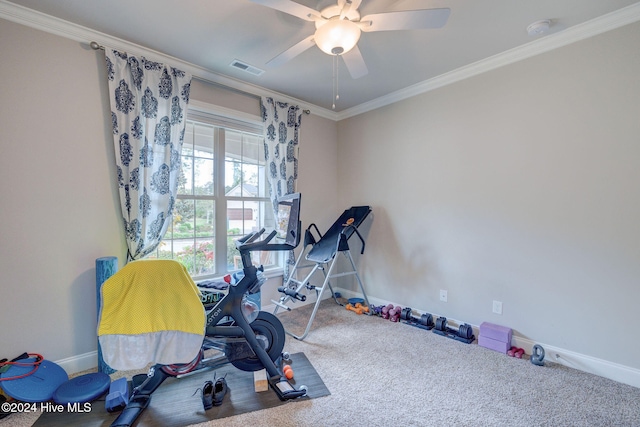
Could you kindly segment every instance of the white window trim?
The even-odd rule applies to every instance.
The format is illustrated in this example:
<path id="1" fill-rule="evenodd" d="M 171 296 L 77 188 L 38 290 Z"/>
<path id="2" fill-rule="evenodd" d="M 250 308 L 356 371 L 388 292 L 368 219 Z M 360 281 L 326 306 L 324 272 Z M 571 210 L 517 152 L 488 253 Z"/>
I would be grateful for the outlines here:
<path id="1" fill-rule="evenodd" d="M 261 134 L 263 133 L 263 122 L 261 116 L 248 113 L 196 100 L 190 100 L 187 109 L 187 119 L 192 120 L 198 120 L 202 118 L 204 122 L 211 123 L 211 115 L 217 116 L 214 125 L 236 128 L 250 132 Z M 281 266 L 273 266 L 264 269 L 264 274 L 266 278 L 282 277 L 285 269 Z M 230 273 L 219 273 L 211 276 L 203 277 L 201 280 L 221 278 Z M 202 117 L 201 113 L 208 117 Z"/>
<path id="2" fill-rule="evenodd" d="M 246 124 L 252 124 L 250 131 L 262 134 L 263 126 L 262 118 L 258 115 L 247 113 L 196 100 L 190 100 L 187 109 L 187 116 L 192 112 L 196 118 L 200 112 L 209 115 L 214 115 L 220 117 L 222 120 L 217 124 L 223 127 L 226 126 L 232 126 L 246 127 Z"/>

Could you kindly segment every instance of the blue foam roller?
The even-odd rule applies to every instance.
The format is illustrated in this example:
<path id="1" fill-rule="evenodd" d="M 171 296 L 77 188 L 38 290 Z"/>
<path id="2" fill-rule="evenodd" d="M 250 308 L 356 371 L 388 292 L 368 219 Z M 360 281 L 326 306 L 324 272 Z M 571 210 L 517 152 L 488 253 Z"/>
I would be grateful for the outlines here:
<path id="1" fill-rule="evenodd" d="M 81 403 L 91 402 L 106 393 L 109 388 L 111 381 L 110 377 L 106 374 L 98 372 L 83 375 L 73 378 L 59 386 L 53 395 L 53 401 L 58 404 Z"/>
<path id="2" fill-rule="evenodd" d="M 102 284 L 118 271 L 118 259 L 114 256 L 110 256 L 108 257 L 103 257 L 96 259 L 96 296 L 98 320 L 100 315 L 101 305 L 101 295 L 100 291 Z M 102 351 L 99 340 L 97 344 L 98 360 L 98 371 L 109 375 L 117 371 L 113 369 L 104 362 Z"/>

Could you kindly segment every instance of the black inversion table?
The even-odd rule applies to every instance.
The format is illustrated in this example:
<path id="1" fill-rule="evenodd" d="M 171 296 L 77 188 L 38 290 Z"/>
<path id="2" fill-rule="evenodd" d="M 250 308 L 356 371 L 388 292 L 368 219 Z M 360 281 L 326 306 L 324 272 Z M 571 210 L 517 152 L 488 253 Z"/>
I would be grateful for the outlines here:
<path id="1" fill-rule="evenodd" d="M 287 303 L 298 301 L 306 301 L 307 291 L 315 291 L 316 297 L 315 305 L 303 335 L 296 335 L 287 330 L 286 333 L 299 340 L 303 340 L 308 334 L 318 309 L 325 289 L 329 288 L 336 303 L 340 304 L 336 298 L 329 279 L 351 275 L 355 275 L 367 307 L 370 305 L 355 264 L 351 255 L 348 242 L 352 235 L 356 234 L 362 243 L 361 254 L 365 251 L 365 241 L 358 229 L 370 213 L 372 209 L 368 206 L 355 206 L 344 211 L 323 236 L 314 223 L 305 229 L 304 246 L 295 263 L 288 278 L 279 290 L 283 294 L 279 301 L 271 300 L 276 306 L 274 314 L 280 309 L 291 310 Z M 350 262 L 352 270 L 340 273 L 333 273 L 339 253 L 344 255 Z M 324 273 L 323 285 L 319 287 L 310 284 L 310 279 L 319 269 Z M 297 270 L 311 268 L 310 272 L 301 280 L 297 280 Z M 303 257 L 312 263 L 299 265 Z M 311 234 L 313 228 L 319 236 L 318 240 Z"/>

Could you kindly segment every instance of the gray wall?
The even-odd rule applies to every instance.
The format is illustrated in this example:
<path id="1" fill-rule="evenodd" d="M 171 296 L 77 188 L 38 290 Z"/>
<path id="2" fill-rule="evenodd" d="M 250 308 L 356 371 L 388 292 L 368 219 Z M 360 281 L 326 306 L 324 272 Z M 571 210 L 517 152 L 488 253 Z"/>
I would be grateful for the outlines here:
<path id="1" fill-rule="evenodd" d="M 485 321 L 511 326 L 521 338 L 639 369 L 640 345 L 632 333 L 639 320 L 640 280 L 640 68 L 640 24 L 636 23 L 340 122 L 338 128 L 339 152 L 339 205 L 372 204 L 375 215 L 366 254 L 361 260 L 368 292 L 382 299 L 478 325 Z M 492 300 L 503 301 L 503 315 L 492 314 Z M 439 302 L 439 289 L 448 290 L 448 303 Z"/>
<path id="2" fill-rule="evenodd" d="M 40 352 L 49 360 L 73 359 L 96 350 L 96 309 L 95 258 L 116 255 L 122 266 L 126 249 L 123 236 L 115 177 L 115 165 L 103 54 L 74 41 L 0 19 L 0 77 L 2 93 L 0 99 L 0 242 L 0 357 L 14 357 L 25 351 Z M 303 117 L 300 163 L 310 166 L 300 171 L 298 189 L 304 193 L 302 219 L 305 224 L 314 221 L 326 228 L 337 214 L 337 123 L 311 114 Z M 194 80 L 190 98 L 258 115 L 259 105 L 257 99 Z M 271 280 L 266 293 L 277 285 L 277 280 Z"/>
<path id="3" fill-rule="evenodd" d="M 303 195 L 303 226 L 313 222 L 325 230 L 343 209 L 354 204 L 371 204 L 375 215 L 367 241 L 367 253 L 359 259 L 369 296 L 475 324 L 490 321 L 511 326 L 520 337 L 634 369 L 640 368 L 639 347 L 632 330 L 638 322 L 640 251 L 639 135 L 640 61 L 638 54 L 638 23 L 336 123 L 313 115 L 303 117 L 299 188 Z M 125 253 L 114 174 L 114 161 L 102 54 L 70 40 L 0 19 L 1 84 L 0 111 L 0 241 L 0 357 L 11 357 L 25 351 L 39 351 L 52 361 L 77 357 L 95 350 L 95 258 Z M 257 114 L 257 100 L 195 81 L 191 98 Z M 493 299 L 504 303 L 504 315 L 491 313 Z M 438 301 L 439 289 L 448 289 L 449 303 Z"/>

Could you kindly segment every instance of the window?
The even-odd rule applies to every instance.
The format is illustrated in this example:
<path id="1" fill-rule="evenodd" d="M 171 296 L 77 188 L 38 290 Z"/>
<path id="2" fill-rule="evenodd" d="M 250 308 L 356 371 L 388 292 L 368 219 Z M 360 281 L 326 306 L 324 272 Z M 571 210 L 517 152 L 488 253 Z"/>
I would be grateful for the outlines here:
<path id="1" fill-rule="evenodd" d="M 275 224 L 272 207 L 269 198 L 261 123 L 236 119 L 211 113 L 200 106 L 188 113 L 181 159 L 182 167 L 178 187 L 178 193 L 171 224 L 163 240 L 151 258 L 176 259 L 185 265 L 192 276 L 201 278 L 222 275 L 242 268 L 241 259 L 235 245 L 235 239 L 260 228 L 273 229 Z M 253 252 L 252 257 L 254 264 L 274 268 L 279 261 L 278 252 Z"/>

